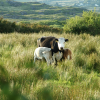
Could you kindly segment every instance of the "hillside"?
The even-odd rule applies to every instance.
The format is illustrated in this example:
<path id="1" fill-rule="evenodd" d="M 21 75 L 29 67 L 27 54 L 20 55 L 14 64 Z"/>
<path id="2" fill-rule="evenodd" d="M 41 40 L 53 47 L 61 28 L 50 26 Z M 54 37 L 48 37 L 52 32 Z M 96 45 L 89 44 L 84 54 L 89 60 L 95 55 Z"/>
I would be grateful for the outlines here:
<path id="1" fill-rule="evenodd" d="M 34 2 L 23 2 L 7 1 L 0 1 L 0 17 L 2 17 L 9 20 L 14 21 L 18 21 L 16 22 L 22 21 L 35 22 L 47 20 L 47 21 L 50 20 L 48 21 L 52 20 L 52 21 L 54 20 L 63 21 L 70 17 L 77 15 L 81 15 L 84 9 L 85 12 L 86 10 L 86 9 L 75 7 L 55 7 L 48 5 L 44 3 Z"/>
<path id="2" fill-rule="evenodd" d="M 38 33 L 30 34 L 21 34 L 14 32 L 16 33 L 8 34 L 0 34 L 0 100 L 100 100 L 100 36 L 91 36 L 88 34 L 82 34 L 78 35 L 72 34 L 60 34 L 50 33 L 36 34 Z M 37 39 L 43 36 L 49 36 L 54 36 L 58 38 L 60 37 L 64 37 L 69 39 L 69 42 L 65 43 L 65 48 L 69 48 L 72 52 L 72 58 L 74 59 L 64 62 L 59 62 L 57 67 L 55 68 L 53 65 L 48 67 L 46 62 L 42 62 L 36 61 L 36 63 L 34 63 L 34 58 L 33 60 L 34 52 L 34 51 L 37 46 Z"/>
<path id="3" fill-rule="evenodd" d="M 37 1 L 43 3 L 45 3 L 50 5 L 54 5 L 58 6 L 56 5 L 61 6 L 72 6 L 76 4 L 76 5 L 81 6 L 85 6 L 83 7 L 88 6 L 89 6 L 93 7 L 98 5 L 100 8 L 100 1 L 98 0 L 15 0 L 13 1 L 26 2 L 32 2 Z M 95 6 L 95 4 L 96 4 L 96 5 Z"/>
<path id="4" fill-rule="evenodd" d="M 71 6 L 77 2 L 80 0 L 13 0 L 15 1 L 24 2 L 34 2 L 35 1 L 48 4 L 48 5 L 59 6 Z M 81 0 L 79 1 L 83 1 Z"/>

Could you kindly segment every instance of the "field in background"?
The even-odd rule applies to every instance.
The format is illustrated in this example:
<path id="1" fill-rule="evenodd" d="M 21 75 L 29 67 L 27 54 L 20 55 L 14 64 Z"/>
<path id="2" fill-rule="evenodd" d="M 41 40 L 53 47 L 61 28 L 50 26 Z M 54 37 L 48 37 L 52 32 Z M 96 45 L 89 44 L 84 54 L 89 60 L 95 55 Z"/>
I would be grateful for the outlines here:
<path id="1" fill-rule="evenodd" d="M 82 34 L 78 35 L 72 34 L 68 34 L 44 33 L 24 34 L 16 33 L 13 33 L 9 34 L 0 34 L 0 89 L 0 99 L 3 100 L 33 100 L 99 100 L 100 98 L 100 36 L 91 36 L 88 34 Z M 46 66 L 48 65 L 44 62 L 40 62 L 38 60 L 35 64 L 33 61 L 34 51 L 37 46 L 37 42 L 36 42 L 38 38 L 42 37 L 43 36 L 54 36 L 58 38 L 61 37 L 68 38 L 69 42 L 65 43 L 65 48 L 69 48 L 72 52 L 72 55 L 73 59 L 69 61 L 63 62 L 59 62 L 57 67 L 56 68 L 52 65 L 53 66 Z"/>
<path id="2" fill-rule="evenodd" d="M 86 11 L 88 10 L 84 8 L 72 7 L 54 7 L 43 3 L 35 2 L 30 2 L 32 3 L 28 2 L 27 3 L 25 2 L 20 2 L 6 1 L 2 1 L 0 0 L 0 17 L 4 17 L 2 18 L 6 19 L 10 21 L 17 22 L 37 23 L 43 22 L 45 24 L 49 22 L 55 21 L 56 20 L 60 21 L 64 21 L 68 18 L 73 17 L 76 15 L 77 15 L 81 16 L 84 9 L 84 11 Z M 49 24 L 55 27 L 56 23 L 56 22 L 53 24 Z"/>

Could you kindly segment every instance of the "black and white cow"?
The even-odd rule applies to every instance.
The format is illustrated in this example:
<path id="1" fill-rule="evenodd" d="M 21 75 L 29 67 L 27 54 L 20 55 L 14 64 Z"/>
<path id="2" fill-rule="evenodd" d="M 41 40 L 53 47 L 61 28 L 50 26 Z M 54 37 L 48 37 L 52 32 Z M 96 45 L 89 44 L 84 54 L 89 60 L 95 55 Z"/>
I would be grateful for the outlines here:
<path id="1" fill-rule="evenodd" d="M 52 54 L 53 57 L 53 53 L 62 52 L 64 48 L 66 40 L 67 41 L 69 40 L 62 37 L 61 38 L 57 38 L 50 36 L 48 37 L 42 37 L 37 40 L 37 43 L 38 47 L 46 47 L 51 48 Z M 56 63 L 57 65 L 57 60 Z"/>

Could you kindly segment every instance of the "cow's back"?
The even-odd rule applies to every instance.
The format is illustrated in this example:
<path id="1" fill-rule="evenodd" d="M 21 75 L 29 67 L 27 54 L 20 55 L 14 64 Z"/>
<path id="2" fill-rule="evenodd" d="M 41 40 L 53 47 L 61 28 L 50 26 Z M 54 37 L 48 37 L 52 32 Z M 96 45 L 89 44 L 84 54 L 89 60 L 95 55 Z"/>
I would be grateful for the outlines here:
<path id="1" fill-rule="evenodd" d="M 51 48 L 54 52 L 59 50 L 58 47 L 58 45 L 56 41 L 55 40 L 56 38 L 51 36 L 49 37 L 44 37 L 40 38 L 40 45 L 38 46 L 42 47 L 46 47 Z"/>

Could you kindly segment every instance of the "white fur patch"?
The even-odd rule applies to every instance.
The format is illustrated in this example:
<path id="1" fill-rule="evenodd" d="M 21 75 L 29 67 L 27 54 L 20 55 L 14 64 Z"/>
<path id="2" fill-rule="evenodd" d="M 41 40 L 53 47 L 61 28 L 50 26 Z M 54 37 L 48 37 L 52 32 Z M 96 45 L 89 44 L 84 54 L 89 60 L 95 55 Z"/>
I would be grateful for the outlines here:
<path id="1" fill-rule="evenodd" d="M 62 57 L 63 55 L 63 53 L 58 51 L 57 53 L 54 53 L 54 56 L 58 62 Z"/>
<path id="2" fill-rule="evenodd" d="M 70 60 L 70 55 L 69 56 L 68 54 L 67 59 Z"/>
<path id="3" fill-rule="evenodd" d="M 59 50 L 62 48 L 64 48 L 65 44 L 64 45 L 65 41 L 65 38 L 59 38 L 58 41 L 58 46 Z"/>

